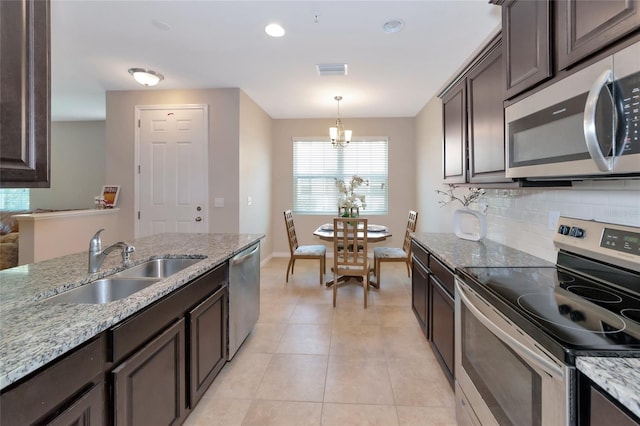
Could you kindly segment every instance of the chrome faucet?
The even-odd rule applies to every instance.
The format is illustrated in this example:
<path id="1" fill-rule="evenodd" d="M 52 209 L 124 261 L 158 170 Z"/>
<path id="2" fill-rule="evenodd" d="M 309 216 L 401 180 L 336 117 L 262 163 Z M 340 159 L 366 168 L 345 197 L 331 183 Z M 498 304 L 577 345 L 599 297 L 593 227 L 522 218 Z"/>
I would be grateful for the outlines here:
<path id="1" fill-rule="evenodd" d="M 93 273 L 97 272 L 108 254 L 115 250 L 120 249 L 122 250 L 122 259 L 124 263 L 130 260 L 130 254 L 135 251 L 135 247 L 125 242 L 118 242 L 108 247 L 104 250 L 101 249 L 101 244 L 100 233 L 105 230 L 103 228 L 98 230 L 90 240 L 89 251 L 89 261 L 88 272 Z"/>

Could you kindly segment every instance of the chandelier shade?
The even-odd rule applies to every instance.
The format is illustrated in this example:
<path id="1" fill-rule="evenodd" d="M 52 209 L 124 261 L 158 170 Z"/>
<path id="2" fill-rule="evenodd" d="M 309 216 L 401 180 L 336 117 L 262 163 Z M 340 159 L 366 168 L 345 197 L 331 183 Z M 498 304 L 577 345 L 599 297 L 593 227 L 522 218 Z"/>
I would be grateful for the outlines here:
<path id="1" fill-rule="evenodd" d="M 346 147 L 351 140 L 352 136 L 352 131 L 350 130 L 344 129 L 340 116 L 339 104 L 342 99 L 342 96 L 335 96 L 334 98 L 338 103 L 337 116 L 335 126 L 329 128 L 329 134 L 331 142 L 334 148 L 341 147 Z"/>

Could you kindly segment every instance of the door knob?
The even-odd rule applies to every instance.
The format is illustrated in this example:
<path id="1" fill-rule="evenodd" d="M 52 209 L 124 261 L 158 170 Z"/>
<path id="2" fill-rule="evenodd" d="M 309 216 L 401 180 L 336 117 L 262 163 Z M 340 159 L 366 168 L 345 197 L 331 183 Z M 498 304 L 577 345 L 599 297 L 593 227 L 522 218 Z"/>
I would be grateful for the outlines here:
<path id="1" fill-rule="evenodd" d="M 200 217 L 196 217 L 195 220 L 197 222 L 201 222 L 202 220 L 202 218 Z"/>

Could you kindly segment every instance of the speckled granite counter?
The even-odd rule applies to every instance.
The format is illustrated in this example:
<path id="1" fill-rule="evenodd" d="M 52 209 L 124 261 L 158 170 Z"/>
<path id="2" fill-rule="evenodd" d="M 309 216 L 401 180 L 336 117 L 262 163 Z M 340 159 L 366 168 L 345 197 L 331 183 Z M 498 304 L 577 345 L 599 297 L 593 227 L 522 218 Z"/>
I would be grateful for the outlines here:
<path id="1" fill-rule="evenodd" d="M 578 357 L 576 361 L 576 367 L 594 382 L 616 399 L 636 415 L 640 417 L 640 358 L 593 357 Z"/>
<path id="2" fill-rule="evenodd" d="M 203 260 L 124 299 L 101 305 L 77 304 L 59 304 L 42 301 L 47 297 L 124 269 L 118 252 L 108 255 L 99 273 L 87 274 L 88 252 L 79 253 L 0 271 L 0 389 L 4 388 L 150 304 L 218 265 L 261 239 L 264 235 L 250 234 L 173 234 L 169 233 L 152 236 L 130 241 L 136 248 L 128 267 L 158 257 L 198 257 L 207 256 Z"/>
<path id="3" fill-rule="evenodd" d="M 552 263 L 516 249 L 486 239 L 481 241 L 472 241 L 460 239 L 451 233 L 413 233 L 413 239 L 427 249 L 453 270 L 457 267 L 502 267 L 506 266 L 515 267 L 542 267 L 555 266 Z"/>

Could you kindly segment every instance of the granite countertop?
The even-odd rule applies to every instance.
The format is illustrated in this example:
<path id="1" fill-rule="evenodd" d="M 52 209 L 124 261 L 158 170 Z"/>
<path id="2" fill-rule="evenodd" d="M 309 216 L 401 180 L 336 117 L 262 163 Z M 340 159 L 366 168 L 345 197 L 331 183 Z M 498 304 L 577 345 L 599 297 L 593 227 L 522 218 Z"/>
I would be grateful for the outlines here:
<path id="1" fill-rule="evenodd" d="M 471 241 L 458 238 L 452 233 L 414 233 L 412 238 L 453 270 L 463 267 L 554 267 L 553 263 L 505 245 L 485 239 L 481 241 Z"/>
<path id="2" fill-rule="evenodd" d="M 638 417 L 640 417 L 640 358 L 596 357 L 578 357 L 576 361 L 576 367 L 583 373 L 599 386 L 620 402 Z"/>
<path id="3" fill-rule="evenodd" d="M 166 233 L 128 241 L 135 246 L 136 250 L 127 266 L 132 266 L 154 258 L 167 257 L 203 258 L 199 262 L 124 299 L 100 305 L 86 304 L 54 303 L 43 301 L 48 297 L 124 269 L 119 252 L 114 252 L 107 257 L 98 273 L 88 274 L 88 252 L 83 252 L 0 271 L 0 389 L 4 388 L 79 345 L 225 261 L 265 236 L 258 234 L 188 234 Z"/>

